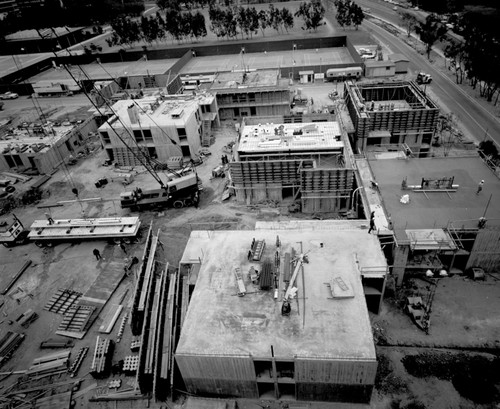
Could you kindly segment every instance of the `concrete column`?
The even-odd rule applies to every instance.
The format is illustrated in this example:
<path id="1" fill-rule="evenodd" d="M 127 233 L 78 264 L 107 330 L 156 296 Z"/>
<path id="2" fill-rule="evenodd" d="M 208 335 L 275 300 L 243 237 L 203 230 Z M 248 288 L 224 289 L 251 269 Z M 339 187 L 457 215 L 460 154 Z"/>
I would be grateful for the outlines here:
<path id="1" fill-rule="evenodd" d="M 394 252 L 394 261 L 393 274 L 396 280 L 396 286 L 400 287 L 403 281 L 405 269 L 407 263 L 409 251 L 409 246 L 403 245 L 405 246 L 399 246 L 395 247 Z"/>

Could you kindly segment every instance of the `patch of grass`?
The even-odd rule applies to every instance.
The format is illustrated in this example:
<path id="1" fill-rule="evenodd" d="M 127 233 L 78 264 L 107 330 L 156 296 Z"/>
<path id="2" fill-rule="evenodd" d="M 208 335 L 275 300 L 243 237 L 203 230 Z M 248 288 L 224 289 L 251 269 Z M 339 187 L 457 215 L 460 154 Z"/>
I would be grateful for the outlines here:
<path id="1" fill-rule="evenodd" d="M 500 397 L 500 393 L 495 385 L 500 381 L 500 358 L 489 359 L 483 356 L 463 353 L 456 354 L 448 353 L 423 353 L 421 354 L 405 356 L 402 360 L 405 368 L 410 375 L 420 378 L 433 376 L 439 379 L 451 381 L 458 393 L 463 397 L 480 404 L 491 403 L 497 401 Z"/>
<path id="2" fill-rule="evenodd" d="M 380 392 L 384 394 L 392 393 L 396 394 L 400 393 L 404 393 L 408 391 L 408 388 L 405 382 L 399 377 L 394 374 L 394 370 L 392 364 L 390 360 L 386 355 L 382 354 L 378 354 L 377 358 L 378 364 L 377 372 L 375 380 L 375 388 Z"/>

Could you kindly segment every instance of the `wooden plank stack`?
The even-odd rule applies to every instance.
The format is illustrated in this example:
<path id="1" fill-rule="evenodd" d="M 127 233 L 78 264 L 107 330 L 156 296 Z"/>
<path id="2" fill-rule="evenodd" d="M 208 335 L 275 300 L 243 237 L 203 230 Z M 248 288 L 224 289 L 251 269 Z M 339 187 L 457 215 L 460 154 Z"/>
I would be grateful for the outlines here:
<path id="1" fill-rule="evenodd" d="M 29 368 L 26 374 L 31 378 L 35 377 L 39 378 L 45 376 L 62 373 L 67 371 L 70 353 L 70 351 L 68 350 L 42 356 L 42 357 L 34 359 L 32 364 Z"/>
<path id="2" fill-rule="evenodd" d="M 97 336 L 96 344 L 92 362 L 90 370 L 92 376 L 97 379 L 107 377 L 110 371 L 112 357 L 114 349 L 114 344 L 112 340 L 103 338 Z"/>
<path id="3" fill-rule="evenodd" d="M 10 358 L 14 352 L 25 338 L 24 334 L 8 331 L 4 337 L 0 341 L 0 366 L 7 362 Z"/>

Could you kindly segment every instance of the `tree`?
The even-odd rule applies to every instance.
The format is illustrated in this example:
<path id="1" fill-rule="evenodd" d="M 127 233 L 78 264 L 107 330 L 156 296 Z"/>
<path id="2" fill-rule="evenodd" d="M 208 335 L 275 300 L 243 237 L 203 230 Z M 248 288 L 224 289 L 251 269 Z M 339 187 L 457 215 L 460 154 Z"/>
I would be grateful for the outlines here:
<path id="1" fill-rule="evenodd" d="M 182 15 L 178 10 L 174 10 L 168 9 L 165 15 L 165 29 L 174 39 L 179 40 L 182 34 L 181 33 Z"/>
<path id="2" fill-rule="evenodd" d="M 287 8 L 283 8 L 281 11 L 281 17 L 285 30 L 288 32 L 289 29 L 293 28 L 294 24 L 294 20 L 293 15 Z"/>
<path id="3" fill-rule="evenodd" d="M 282 22 L 282 17 L 280 11 L 271 3 L 269 6 L 269 22 L 271 27 L 278 32 L 281 26 Z"/>
<path id="4" fill-rule="evenodd" d="M 265 36 L 265 29 L 270 25 L 269 18 L 269 13 L 265 10 L 260 10 L 258 16 L 259 20 L 259 24 L 263 37 Z"/>
<path id="5" fill-rule="evenodd" d="M 108 45 L 118 45 L 125 44 L 130 46 L 141 39 L 141 32 L 140 28 L 139 23 L 134 20 L 128 16 L 123 17 L 119 17 L 110 23 L 113 30 L 113 33 Z"/>
<path id="6" fill-rule="evenodd" d="M 450 65 L 453 69 L 455 73 L 456 79 L 456 83 L 459 84 L 463 83 L 464 73 L 465 68 L 464 65 L 466 58 L 465 43 L 453 40 L 449 40 L 444 50 L 445 57 L 450 60 Z"/>
<path id="7" fill-rule="evenodd" d="M 147 17 L 141 16 L 141 26 L 142 36 L 147 43 L 151 45 L 153 41 L 158 41 L 159 38 L 161 38 L 161 33 L 164 30 L 160 26 L 159 22 L 157 18 L 153 16 Z"/>
<path id="8" fill-rule="evenodd" d="M 426 46 L 426 50 L 427 58 L 430 59 L 430 54 L 432 47 L 435 43 L 443 38 L 447 30 L 444 24 L 442 24 L 439 17 L 435 14 L 430 14 L 432 15 L 428 15 L 424 23 L 419 23 L 416 27 L 416 31 L 419 35 L 421 40 Z"/>
<path id="9" fill-rule="evenodd" d="M 204 15 L 199 11 L 197 11 L 192 17 L 191 26 L 192 34 L 196 39 L 207 36 L 207 32 L 206 28 L 205 19 Z"/>
<path id="10" fill-rule="evenodd" d="M 326 23 L 322 22 L 325 13 L 325 9 L 321 3 L 321 0 L 312 0 L 308 3 L 300 3 L 299 8 L 295 13 L 295 17 L 302 17 L 304 21 L 303 29 L 317 31 L 317 28 Z"/>
<path id="11" fill-rule="evenodd" d="M 351 22 L 351 16 L 349 10 L 349 5 L 348 1 L 344 0 L 335 0 L 334 4 L 335 4 L 337 11 L 336 15 L 336 19 L 339 25 L 340 25 L 344 30 L 345 26 L 350 26 Z"/>
<path id="12" fill-rule="evenodd" d="M 416 26 L 418 22 L 417 18 L 411 13 L 406 11 L 404 11 L 399 14 L 403 27 L 405 27 L 407 34 L 408 37 L 410 37 L 412 32 L 414 31 Z"/>
<path id="13" fill-rule="evenodd" d="M 156 3 L 159 8 L 163 11 L 168 10 L 180 12 L 181 10 L 180 6 L 180 2 L 177 0 L 156 0 Z"/>
<path id="14" fill-rule="evenodd" d="M 358 26 L 361 25 L 365 17 L 364 13 L 361 7 L 352 1 L 351 2 L 350 7 L 349 11 L 350 11 L 351 20 L 356 30 L 358 30 Z"/>

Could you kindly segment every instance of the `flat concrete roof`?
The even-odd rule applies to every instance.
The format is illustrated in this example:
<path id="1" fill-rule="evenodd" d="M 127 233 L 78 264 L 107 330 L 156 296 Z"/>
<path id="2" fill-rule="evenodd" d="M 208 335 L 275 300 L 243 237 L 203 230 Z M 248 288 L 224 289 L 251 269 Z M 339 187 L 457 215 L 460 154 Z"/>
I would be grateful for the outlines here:
<path id="1" fill-rule="evenodd" d="M 3 135 L 0 141 L 0 153 L 5 154 L 10 153 L 14 154 L 21 150 L 24 154 L 45 152 L 47 150 L 70 132 L 75 127 L 74 125 L 64 126 L 62 125 L 57 127 L 47 126 L 43 127 L 45 131 L 43 134 L 34 134 L 32 130 L 18 129 L 14 129 L 14 133 L 11 135 Z"/>
<path id="2" fill-rule="evenodd" d="M 486 216 L 487 219 L 500 221 L 500 181 L 487 167 L 479 157 L 449 157 L 445 158 L 411 159 L 407 160 L 397 159 L 378 160 L 370 161 L 370 166 L 379 185 L 380 191 L 388 214 L 392 220 L 395 230 L 416 229 L 430 229 L 447 227 L 448 222 L 452 221 L 454 226 L 477 227 L 477 221 L 483 214 L 491 197 Z M 437 179 L 454 176 L 454 184 L 460 185 L 455 192 L 432 192 L 424 193 L 401 189 L 403 178 L 407 178 L 408 185 L 420 185 L 422 177 Z M 411 201 L 407 204 L 401 204 L 400 199 L 403 194 L 408 194 Z M 477 185 L 481 180 L 485 181 L 482 192 L 476 196 Z"/>
<path id="3" fill-rule="evenodd" d="M 240 153 L 263 153 L 267 151 L 288 151 L 333 150 L 331 149 L 339 150 L 344 147 L 344 143 L 341 137 L 340 125 L 336 122 L 318 122 L 316 123 L 278 124 L 267 123 L 263 124 L 245 126 L 242 131 L 240 140 L 237 150 Z M 283 132 L 279 131 L 280 127 L 283 127 Z M 276 129 L 278 133 L 276 136 Z"/>
<path id="4" fill-rule="evenodd" d="M 23 68 L 25 68 L 54 56 L 53 53 L 39 53 L 37 54 L 23 54 L 0 56 L 0 78 L 2 77 L 16 72 Z"/>
<path id="5" fill-rule="evenodd" d="M 178 59 L 167 59 L 165 60 L 155 60 L 147 61 L 141 60 L 133 62 L 125 62 L 97 64 L 97 63 L 81 65 L 80 67 L 74 65 L 70 67 L 70 70 L 77 80 L 84 80 L 88 77 L 93 80 L 112 80 L 121 77 L 125 77 L 154 75 L 166 73 Z M 47 80 L 54 81 L 64 79 L 72 79 L 65 68 L 57 69 L 52 68 L 30 78 L 29 81 L 34 82 Z"/>
<path id="6" fill-rule="evenodd" d="M 224 90 L 238 88 L 244 88 L 248 91 L 249 88 L 262 87 L 273 87 L 278 85 L 279 70 L 261 70 L 257 71 L 246 72 L 242 71 L 224 72 L 217 75 L 211 89 L 216 90 Z"/>
<path id="7" fill-rule="evenodd" d="M 202 93 L 195 95 L 173 95 L 162 98 L 155 96 L 146 97 L 141 99 L 117 101 L 113 106 L 113 110 L 122 122 L 114 123 L 113 127 L 121 127 L 123 126 L 130 127 L 132 123 L 128 111 L 129 106 L 134 106 L 138 114 L 140 123 L 142 127 L 150 127 L 154 128 L 166 124 L 182 125 L 186 122 L 185 118 L 192 112 L 198 109 L 199 104 L 210 104 L 215 97 L 211 94 L 207 93 Z M 106 123 L 99 129 L 109 129 L 110 125 Z"/>
<path id="8" fill-rule="evenodd" d="M 361 229 L 358 222 L 349 230 L 342 223 L 342 230 L 316 230 L 312 229 L 241 231 L 196 231 L 192 232 L 180 263 L 201 263 L 196 284 L 184 323 L 176 354 L 219 355 L 239 355 L 263 358 L 270 357 L 270 345 L 274 347 L 275 356 L 279 359 L 307 358 L 375 360 L 376 356 L 366 303 L 356 258 L 361 266 L 385 266 L 386 262 L 375 235 L 368 235 L 366 229 Z M 266 241 L 266 246 L 262 259 L 274 260 L 277 235 L 281 241 L 282 261 L 285 252 L 297 251 L 307 253 L 309 263 L 304 264 L 304 274 L 299 272 L 296 282 L 297 296 L 291 303 L 291 314 L 287 317 L 280 314 L 285 286 L 281 276 L 279 298 L 274 300 L 274 291 L 262 291 L 249 280 L 248 273 L 251 266 L 261 272 L 261 262 L 248 262 L 247 255 L 253 238 Z M 354 298 L 331 299 L 331 290 L 325 283 L 339 274 L 354 293 Z M 234 272 L 236 267 L 240 268 L 247 294 L 238 298 Z"/>
<path id="9" fill-rule="evenodd" d="M 325 72 L 327 66 L 337 64 L 353 63 L 355 62 L 347 47 L 337 47 L 333 48 L 326 48 L 299 50 L 279 51 L 254 53 L 223 55 L 217 55 L 192 58 L 181 70 L 182 74 L 212 73 L 221 72 L 228 72 L 236 70 L 248 69 L 265 69 L 273 68 L 278 69 L 282 67 L 297 67 L 317 65 L 324 66 Z"/>
<path id="10" fill-rule="evenodd" d="M 71 27 L 58 27 L 54 28 L 50 28 L 40 29 L 40 35 L 37 30 L 33 29 L 19 31 L 5 36 L 6 41 L 29 40 L 36 40 L 43 41 L 43 39 L 52 38 L 68 35 L 74 32 L 82 29 L 84 27 L 69 28 Z"/>

